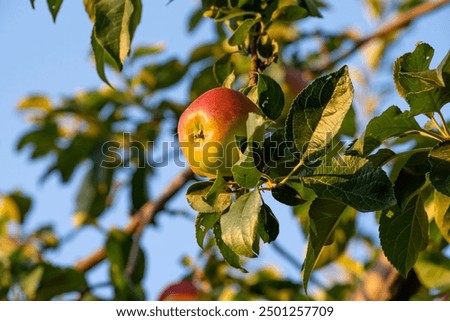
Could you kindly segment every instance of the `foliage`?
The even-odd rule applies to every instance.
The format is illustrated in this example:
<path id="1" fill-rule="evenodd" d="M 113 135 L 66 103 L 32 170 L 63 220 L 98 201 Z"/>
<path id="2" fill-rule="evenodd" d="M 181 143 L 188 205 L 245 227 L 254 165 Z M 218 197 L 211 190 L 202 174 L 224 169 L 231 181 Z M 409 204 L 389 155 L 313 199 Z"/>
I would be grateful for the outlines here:
<path id="1" fill-rule="evenodd" d="M 379 240 L 383 253 L 405 279 L 414 269 L 423 292 L 443 294 L 450 290 L 448 275 L 449 258 L 442 253 L 450 238 L 450 131 L 443 111 L 450 100 L 450 53 L 433 69 L 429 68 L 435 51 L 429 44 L 419 43 L 414 50 L 399 57 L 394 64 L 394 81 L 399 95 L 405 99 L 405 111 L 394 105 L 370 120 L 362 134 L 349 144 L 344 141 L 346 136 L 355 136 L 354 89 L 348 65 L 319 69 L 327 59 L 339 63 L 348 43 L 359 44 L 349 32 L 343 31 L 330 34 L 320 30 L 313 36 L 320 38 L 320 46 L 312 53 L 288 56 L 289 49 L 310 37 L 297 32 L 298 22 L 319 18 L 328 3 L 319 1 L 254 1 L 250 0 L 222 1 L 203 0 L 200 7 L 193 12 L 188 28 L 193 33 L 202 20 L 209 19 L 215 24 L 216 40 L 194 48 L 187 63 L 174 56 L 166 60 L 156 59 L 162 50 L 157 46 L 132 48 L 132 39 L 141 19 L 142 0 L 83 0 L 86 10 L 93 24 L 91 43 L 98 75 L 108 86 L 74 95 L 55 103 L 44 95 L 28 96 L 20 102 L 19 109 L 31 114 L 32 128 L 19 139 L 17 149 L 30 147 L 32 160 L 43 158 L 51 162 L 43 177 L 58 173 L 64 183 L 69 182 L 78 167 L 89 165 L 76 198 L 75 222 L 80 229 L 98 225 L 98 220 L 112 205 L 119 178 L 126 176 L 130 189 L 130 212 L 138 213 L 153 197 L 146 184 L 159 167 L 152 155 L 152 146 L 164 133 L 167 123 L 174 134 L 174 125 L 187 102 L 170 99 L 155 99 L 182 82 L 189 82 L 189 101 L 212 87 L 224 86 L 241 90 L 258 105 L 264 116 L 252 114 L 247 121 L 247 137 L 239 138 L 243 156 L 232 168 L 233 176 L 193 182 L 187 189 L 185 200 L 196 213 L 195 234 L 205 263 L 201 265 L 186 260 L 187 276 L 200 285 L 208 299 L 236 299 L 305 300 L 309 282 L 318 285 L 313 272 L 338 263 L 354 274 L 348 284 L 325 289 L 327 299 L 344 299 L 360 277 L 346 251 L 350 241 L 366 242 L 375 254 L 376 242 L 356 233 L 355 218 L 365 212 L 378 212 Z M 18 192 L 2 195 L 0 208 L 0 298 L 47 300 L 74 291 L 82 299 L 93 299 L 94 286 L 86 281 L 85 270 L 56 266 L 44 258 L 46 251 L 59 246 L 58 238 L 49 225 L 20 236 L 11 232 L 11 225 L 23 225 L 32 200 Z M 268 206 L 270 198 L 291 207 L 309 241 L 301 269 L 303 285 L 286 279 L 271 267 L 246 273 L 246 262 L 259 256 L 261 243 L 273 243 L 281 232 L 276 213 Z M 139 237 L 126 230 L 113 229 L 105 235 L 105 258 L 109 262 L 110 282 L 117 300 L 142 300 L 147 296 L 141 285 L 147 260 L 139 245 Z M 301 92 L 289 92 L 284 72 L 292 66 L 314 78 Z M 376 16 L 382 17 L 388 13 L 383 1 L 366 1 Z M 421 4 L 416 1 L 401 1 L 391 10 L 402 12 Z M 47 2 L 55 21 L 63 0 Z M 393 35 L 383 40 L 379 61 L 395 39 Z M 109 83 L 107 73 L 121 72 L 121 82 Z M 421 125 L 420 117 L 426 117 L 430 122 Z"/>

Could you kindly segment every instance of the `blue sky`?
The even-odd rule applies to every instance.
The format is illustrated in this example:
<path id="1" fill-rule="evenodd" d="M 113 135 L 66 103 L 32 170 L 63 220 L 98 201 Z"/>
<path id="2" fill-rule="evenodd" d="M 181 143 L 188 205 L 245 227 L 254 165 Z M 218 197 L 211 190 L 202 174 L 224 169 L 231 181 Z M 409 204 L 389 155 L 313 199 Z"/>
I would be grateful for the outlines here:
<path id="1" fill-rule="evenodd" d="M 29 1 L 1 1 L 0 6 L 0 60 L 2 64 L 0 79 L 0 151 L 0 193 L 7 193 L 17 188 L 33 197 L 34 203 L 26 228 L 30 230 L 45 223 L 54 223 L 60 235 L 64 235 L 73 229 L 71 217 L 74 210 L 75 195 L 84 169 L 79 169 L 69 185 L 63 185 L 55 174 L 43 183 L 38 180 L 48 165 L 48 160 L 29 162 L 27 151 L 16 153 L 15 146 L 19 137 L 29 129 L 29 125 L 15 107 L 22 97 L 34 93 L 46 94 L 56 101 L 77 91 L 95 88 L 103 85 L 97 75 L 89 55 L 91 26 L 81 1 L 64 1 L 57 22 L 53 23 L 45 1 L 36 1 L 36 10 L 32 10 Z M 153 228 L 145 233 L 143 243 L 149 258 L 149 267 L 144 284 L 149 293 L 149 299 L 154 299 L 162 287 L 168 283 L 178 279 L 183 270 L 179 261 L 184 254 L 196 255 L 199 249 L 195 243 L 193 223 L 183 218 L 161 215 L 158 228 Z M 168 6 L 166 0 L 144 1 L 143 17 L 132 45 L 164 42 L 167 48 L 165 55 L 186 58 L 194 46 L 211 38 L 207 23 L 193 35 L 186 32 L 186 20 L 197 1 L 175 0 Z M 416 42 L 421 41 L 428 42 L 436 49 L 435 64 L 441 60 L 450 48 L 449 27 L 450 6 L 422 18 L 395 47 L 387 61 L 391 61 L 405 52 L 413 50 Z M 330 30 L 344 26 L 356 24 L 363 33 L 376 27 L 367 20 L 368 16 L 360 6 L 361 1 L 345 0 L 333 5 L 331 10 L 324 13 L 324 20 L 309 20 L 312 27 L 325 23 Z M 95 229 L 88 228 L 60 250 L 51 254 L 49 258 L 61 264 L 68 265 L 85 256 L 102 244 L 102 237 Z M 302 259 L 304 243 L 299 234 L 299 227 L 286 207 L 276 206 L 274 210 L 281 222 L 281 233 L 279 241 L 294 255 Z M 113 210 L 109 211 L 101 224 L 107 228 L 124 226 L 127 220 L 127 192 L 120 193 Z M 260 257 L 249 264 L 249 270 L 256 266 L 280 260 L 269 246 L 263 246 Z M 170 167 L 157 174 L 152 186 L 162 186 L 179 170 Z M 102 281 L 106 274 L 106 265 L 103 264 L 88 276 L 97 283 Z M 288 265 L 282 265 L 282 271 L 295 280 L 299 280 L 299 272 Z M 395 95 L 388 95 L 383 108 L 395 103 L 404 108 L 405 104 Z M 188 208 L 181 192 L 170 208 Z M 360 224 L 374 226 L 374 219 L 370 214 L 360 220 Z M 386 67 L 386 72 L 375 76 L 390 79 L 390 69 Z M 173 95 L 186 95 L 186 91 L 179 87 Z M 359 64 L 358 56 L 349 63 Z"/>

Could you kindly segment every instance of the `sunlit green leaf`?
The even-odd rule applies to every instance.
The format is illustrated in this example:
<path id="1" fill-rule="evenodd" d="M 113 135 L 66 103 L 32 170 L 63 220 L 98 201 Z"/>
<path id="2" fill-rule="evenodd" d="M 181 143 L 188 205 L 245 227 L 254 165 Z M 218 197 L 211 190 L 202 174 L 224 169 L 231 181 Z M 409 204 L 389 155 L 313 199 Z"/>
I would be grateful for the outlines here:
<path id="1" fill-rule="evenodd" d="M 245 40 L 247 36 L 248 36 L 251 29 L 256 23 L 258 23 L 259 19 L 255 19 L 249 18 L 244 20 L 234 32 L 229 39 L 228 42 L 231 46 L 238 46 L 242 44 Z"/>
<path id="2" fill-rule="evenodd" d="M 430 289 L 437 289 L 450 290 L 450 259 L 446 257 L 440 253 L 432 252 L 428 252 L 420 255 L 414 267 L 414 269 L 421 283 Z"/>
<path id="3" fill-rule="evenodd" d="M 243 272 L 248 272 L 241 266 L 241 261 L 238 255 L 226 245 L 224 241 L 223 242 L 221 227 L 219 223 L 217 222 L 213 227 L 215 239 L 217 245 L 222 255 L 227 263 L 231 266 L 241 270 Z"/>
<path id="4" fill-rule="evenodd" d="M 204 181 L 195 183 L 189 186 L 186 195 L 189 205 L 195 210 L 202 213 L 220 213 L 227 209 L 231 204 L 232 193 L 227 193 L 221 192 L 214 197 L 214 203 L 215 204 L 211 205 L 207 202 L 207 198 L 210 190 L 213 185 L 213 183 L 209 181 Z M 209 202 L 211 202 L 211 198 L 209 198 Z"/>
<path id="5" fill-rule="evenodd" d="M 435 190 L 432 209 L 434 216 L 435 221 L 444 238 L 450 243 L 450 197 L 449 197 Z"/>
<path id="6" fill-rule="evenodd" d="M 197 244 L 203 249 L 204 239 L 208 231 L 213 228 L 214 224 L 220 219 L 221 213 L 198 213 L 195 223 L 196 236 Z"/>
<path id="7" fill-rule="evenodd" d="M 220 222 L 222 234 L 222 238 L 225 244 L 234 252 L 239 255 L 243 255 L 249 257 L 255 257 L 254 245 L 257 240 L 258 218 L 261 207 L 261 199 L 258 189 L 240 196 L 231 206 L 228 212 L 222 215 Z"/>

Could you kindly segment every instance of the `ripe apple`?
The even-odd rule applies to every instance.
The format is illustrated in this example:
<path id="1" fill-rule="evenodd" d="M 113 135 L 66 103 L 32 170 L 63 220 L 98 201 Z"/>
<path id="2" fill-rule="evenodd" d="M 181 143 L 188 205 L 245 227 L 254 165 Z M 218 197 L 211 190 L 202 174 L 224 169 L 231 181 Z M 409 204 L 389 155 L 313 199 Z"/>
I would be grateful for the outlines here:
<path id="1" fill-rule="evenodd" d="M 217 170 L 224 176 L 232 176 L 231 167 L 239 160 L 241 153 L 235 141 L 235 136 L 246 136 L 246 121 L 250 112 L 260 113 L 259 109 L 252 101 L 239 91 L 225 88 L 214 88 L 204 93 L 190 104 L 182 114 L 179 120 L 178 127 L 178 136 L 181 149 L 191 168 L 197 175 L 213 178 L 217 176 Z"/>
<path id="2" fill-rule="evenodd" d="M 172 284 L 165 288 L 159 296 L 158 301 L 195 301 L 200 299 L 200 293 L 198 289 L 194 285 L 191 281 L 187 280 L 182 280 L 182 281 Z"/>

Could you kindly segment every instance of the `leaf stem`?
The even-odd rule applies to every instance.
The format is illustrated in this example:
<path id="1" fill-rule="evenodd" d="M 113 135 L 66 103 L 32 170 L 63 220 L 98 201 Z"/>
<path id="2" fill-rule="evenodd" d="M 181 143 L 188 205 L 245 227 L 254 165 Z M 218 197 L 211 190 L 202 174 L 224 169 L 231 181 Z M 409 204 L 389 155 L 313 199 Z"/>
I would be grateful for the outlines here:
<path id="1" fill-rule="evenodd" d="M 439 141 L 440 142 L 444 141 L 445 139 L 444 137 L 438 134 L 431 131 L 426 130 L 422 129 L 419 129 L 415 130 L 410 130 L 405 132 L 400 136 L 405 136 L 411 134 L 416 134 Z"/>
<path id="2" fill-rule="evenodd" d="M 291 177 L 296 172 L 300 169 L 300 168 L 304 163 L 302 158 L 299 162 L 285 178 L 280 182 L 276 185 L 279 186 L 284 185 Z"/>
<path id="3" fill-rule="evenodd" d="M 447 125 L 445 118 L 440 110 L 439 111 L 438 109 L 437 114 L 440 119 L 442 123 L 442 125 L 441 129 L 443 130 L 444 134 L 445 137 L 450 138 L 450 131 Z"/>

